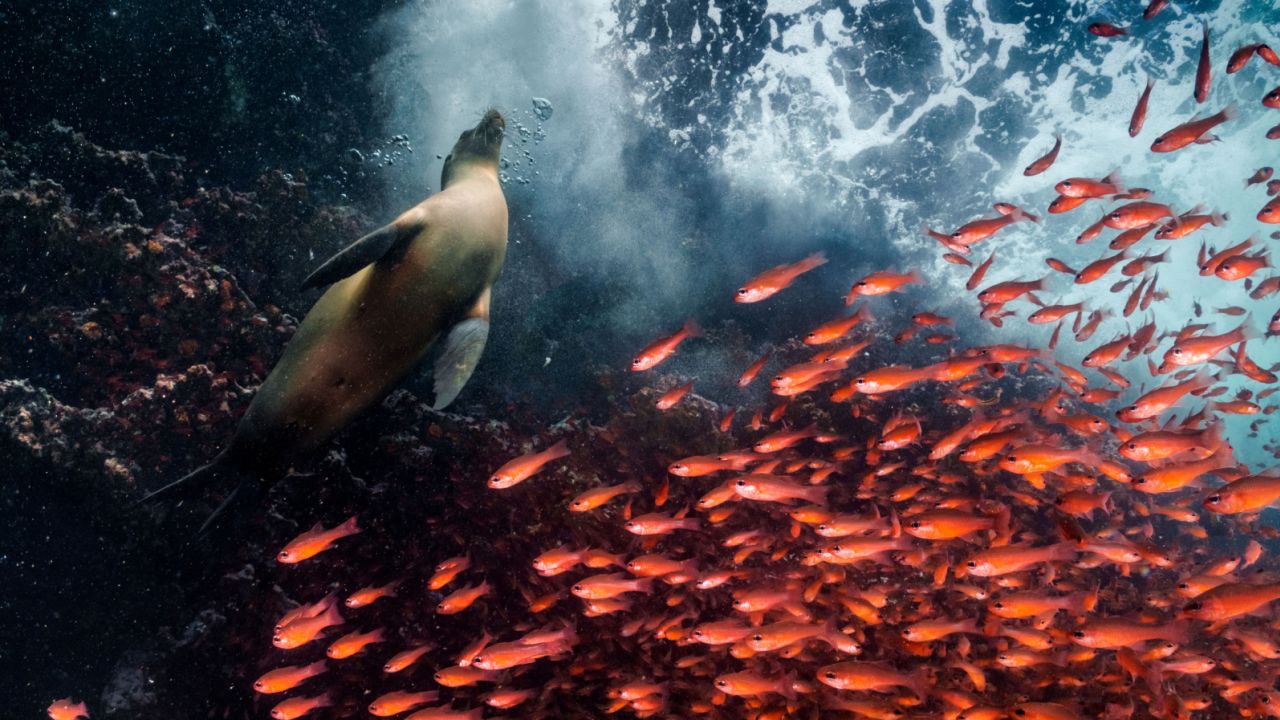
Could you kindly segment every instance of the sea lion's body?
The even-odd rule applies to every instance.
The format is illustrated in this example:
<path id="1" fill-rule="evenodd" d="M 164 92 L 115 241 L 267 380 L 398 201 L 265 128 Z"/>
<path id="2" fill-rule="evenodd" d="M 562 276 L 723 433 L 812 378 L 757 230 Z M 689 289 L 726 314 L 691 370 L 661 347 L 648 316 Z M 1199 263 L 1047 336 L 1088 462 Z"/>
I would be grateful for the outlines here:
<path id="1" fill-rule="evenodd" d="M 148 495 L 148 499 L 179 486 L 198 486 L 230 476 L 238 486 L 206 523 L 206 527 L 234 501 L 244 503 L 257 496 L 262 485 L 279 477 L 295 459 L 321 445 L 423 364 L 433 345 L 441 345 L 434 367 L 434 407 L 446 407 L 463 388 L 479 360 L 487 338 L 491 291 L 506 256 L 508 213 L 498 176 L 498 161 L 505 123 L 500 113 L 491 109 L 475 127 L 462 133 L 444 164 L 440 191 L 386 225 L 353 242 L 310 275 L 303 287 L 329 286 L 304 319 L 276 365 L 260 387 L 226 448 L 210 463 Z"/>
<path id="2" fill-rule="evenodd" d="M 459 321 L 472 316 L 487 319 L 490 289 L 502 267 L 507 243 L 508 209 L 496 175 L 474 170 L 398 218 L 395 223 L 414 233 L 401 254 L 381 259 L 329 287 L 307 315 L 278 363 L 259 389 L 238 428 L 227 454 L 241 466 L 258 467 L 276 464 L 314 449 L 419 367 L 435 340 Z"/>

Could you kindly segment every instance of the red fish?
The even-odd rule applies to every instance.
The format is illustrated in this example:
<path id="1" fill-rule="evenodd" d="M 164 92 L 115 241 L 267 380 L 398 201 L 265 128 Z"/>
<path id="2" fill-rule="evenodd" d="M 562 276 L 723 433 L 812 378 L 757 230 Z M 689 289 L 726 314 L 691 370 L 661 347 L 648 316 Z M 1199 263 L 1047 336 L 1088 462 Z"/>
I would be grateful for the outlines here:
<path id="1" fill-rule="evenodd" d="M 1060 133 L 1055 133 L 1055 143 L 1050 151 L 1041 157 L 1035 160 L 1026 167 L 1023 172 L 1024 176 L 1034 176 L 1044 172 L 1053 164 L 1058 155 L 1062 145 L 1062 137 Z"/>
<path id="2" fill-rule="evenodd" d="M 1206 101 L 1209 93 L 1211 81 L 1210 50 L 1210 36 L 1208 23 L 1206 19 L 1202 24 L 1202 31 L 1203 35 L 1199 61 L 1195 79 L 1194 97 L 1197 103 L 1202 103 Z"/>
<path id="3" fill-rule="evenodd" d="M 1103 38 L 1108 38 L 1127 35 L 1127 29 L 1105 22 L 1096 22 L 1089 25 L 1087 29 L 1090 33 Z"/>
<path id="4" fill-rule="evenodd" d="M 1154 152 L 1171 152 L 1195 143 L 1207 133 L 1217 126 L 1234 118 L 1236 114 L 1234 106 L 1228 106 L 1221 111 L 1208 117 L 1187 122 L 1177 126 L 1161 135 L 1152 144 L 1150 149 Z"/>
<path id="5" fill-rule="evenodd" d="M 1155 79 L 1149 76 L 1148 77 L 1145 88 L 1136 104 L 1131 116 L 1128 130 L 1130 137 L 1135 137 L 1140 133 L 1145 122 L 1151 93 L 1155 85 Z"/>
<path id="6" fill-rule="evenodd" d="M 795 263 L 776 266 L 754 277 L 737 290 L 734 299 L 736 303 L 755 303 L 773 296 L 793 283 L 799 276 L 827 263 L 827 259 L 824 253 L 819 252 L 811 255 Z"/>
<path id="7" fill-rule="evenodd" d="M 858 296 L 876 296 L 898 291 L 908 284 L 917 284 L 922 282 L 922 276 L 916 271 L 905 273 L 897 273 L 889 271 L 882 271 L 868 275 L 854 283 L 845 299 L 845 306 L 851 305 Z"/>

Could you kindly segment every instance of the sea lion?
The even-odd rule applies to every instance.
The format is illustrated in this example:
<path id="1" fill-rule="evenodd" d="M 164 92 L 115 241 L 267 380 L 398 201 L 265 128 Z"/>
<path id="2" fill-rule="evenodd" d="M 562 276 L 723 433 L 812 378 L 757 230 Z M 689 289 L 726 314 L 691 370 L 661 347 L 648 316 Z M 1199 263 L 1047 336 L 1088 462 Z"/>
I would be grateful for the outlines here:
<path id="1" fill-rule="evenodd" d="M 334 255 L 306 279 L 303 288 L 330 286 L 310 310 L 241 419 L 229 444 L 211 463 L 148 495 L 147 499 L 197 479 L 232 473 L 242 476 L 241 485 L 206 522 L 202 532 L 233 498 L 282 473 L 292 460 L 318 447 L 364 410 L 380 400 L 420 364 L 438 338 L 445 337 L 434 367 L 434 408 L 444 408 L 457 396 L 474 370 L 488 336 L 491 289 L 503 265 L 508 238 L 508 211 L 498 176 L 499 153 L 506 122 L 497 110 L 489 110 L 477 126 L 462 133 L 443 164 L 441 191 Z"/>

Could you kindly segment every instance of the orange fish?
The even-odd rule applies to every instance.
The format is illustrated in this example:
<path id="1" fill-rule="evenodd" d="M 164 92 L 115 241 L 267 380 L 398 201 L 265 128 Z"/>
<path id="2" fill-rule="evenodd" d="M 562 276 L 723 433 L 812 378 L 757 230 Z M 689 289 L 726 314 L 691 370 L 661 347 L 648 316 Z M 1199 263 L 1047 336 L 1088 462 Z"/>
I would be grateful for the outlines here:
<path id="1" fill-rule="evenodd" d="M 491 586 L 486 582 L 481 582 L 480 584 L 463 588 L 458 590 L 441 600 L 436 607 L 436 612 L 441 615 L 449 615 L 459 613 L 467 609 L 479 599 L 490 592 Z"/>
<path id="2" fill-rule="evenodd" d="M 817 679 L 824 684 L 839 690 L 884 693 L 891 693 L 897 688 L 906 688 L 922 700 L 928 696 L 929 680 L 926 668 L 921 667 L 912 673 L 904 673 L 893 669 L 887 665 L 879 663 L 858 661 L 847 661 L 824 666 L 817 671 Z"/>
<path id="3" fill-rule="evenodd" d="M 353 632 L 343 636 L 334 641 L 327 649 L 325 654 L 332 659 L 345 659 L 356 655 L 369 645 L 385 641 L 384 632 L 381 628 L 364 633 Z"/>
<path id="4" fill-rule="evenodd" d="M 429 579 L 427 585 L 430 590 L 439 590 L 448 585 L 462 572 L 469 568 L 471 564 L 469 557 L 459 556 L 441 562 L 434 568 L 434 573 Z"/>
<path id="5" fill-rule="evenodd" d="M 54 700 L 46 710 L 51 720 L 76 720 L 81 717 L 89 719 L 90 715 L 86 704 L 82 701 L 77 703 L 72 701 L 70 697 Z"/>
<path id="6" fill-rule="evenodd" d="M 263 694 L 274 694 L 288 691 L 298 686 L 310 678 L 324 673 L 327 668 L 323 659 L 309 665 L 291 666 L 279 668 L 265 673 L 254 682 L 253 687 L 255 692 Z"/>
<path id="7" fill-rule="evenodd" d="M 1086 647 L 1098 649 L 1113 649 L 1128 647 L 1155 640 L 1183 643 L 1187 640 L 1189 632 L 1187 627 L 1180 623 L 1171 623 L 1163 625 L 1147 625 L 1124 619 L 1111 618 L 1088 621 L 1084 626 L 1070 633 L 1073 641 Z"/>
<path id="8" fill-rule="evenodd" d="M 1280 477 L 1265 475 L 1252 475 L 1234 481 L 1225 486 L 1212 491 L 1203 500 L 1204 507 L 1214 512 L 1222 514 L 1235 514 L 1260 511 L 1280 499 Z"/>
<path id="9" fill-rule="evenodd" d="M 811 255 L 795 263 L 777 266 L 754 277 L 737 290 L 734 299 L 736 303 L 755 303 L 773 296 L 793 283 L 799 276 L 825 264 L 827 260 L 824 253 L 819 252 Z"/>
<path id="10" fill-rule="evenodd" d="M 541 470 L 547 463 L 570 455 L 566 440 L 562 439 L 546 450 L 526 454 L 509 461 L 492 474 L 487 483 L 491 489 L 506 489 L 523 482 Z"/>
<path id="11" fill-rule="evenodd" d="M 343 602 L 345 606 L 353 609 L 367 606 L 383 598 L 393 596 L 400 581 L 396 580 L 381 586 L 369 586 L 356 591 Z"/>
<path id="12" fill-rule="evenodd" d="M 381 695 L 370 703 L 368 710 L 370 714 L 379 717 L 391 717 L 436 700 L 440 694 L 436 691 L 408 692 L 404 691 L 394 691 Z"/>
<path id="13" fill-rule="evenodd" d="M 269 715 L 275 720 L 292 720 L 306 715 L 318 709 L 332 706 L 332 698 L 327 692 L 320 695 L 309 697 L 298 697 L 286 699 L 272 708 Z"/>
<path id="14" fill-rule="evenodd" d="M 398 653 L 388 660 L 383 667 L 383 671 L 389 674 L 401 672 L 415 664 L 427 653 L 433 648 L 429 645 L 422 645 Z"/>
<path id="15" fill-rule="evenodd" d="M 1183 610 L 1185 616 L 1216 623 L 1253 613 L 1280 598 L 1280 584 L 1252 584 L 1226 583 L 1210 589 L 1185 606 Z"/>
<path id="16" fill-rule="evenodd" d="M 335 603 L 336 597 L 327 603 L 322 610 L 318 611 L 315 615 L 295 618 L 274 632 L 273 645 L 282 649 L 294 649 L 302 646 L 317 638 L 326 629 L 344 622 Z"/>
<path id="17" fill-rule="evenodd" d="M 571 512 L 579 513 L 586 512 L 599 508 L 613 499 L 621 495 L 639 492 L 641 488 L 640 483 L 633 481 L 629 481 L 617 485 L 594 488 L 581 493 L 570 502 L 569 507 Z"/>
<path id="18" fill-rule="evenodd" d="M 691 380 L 684 384 L 676 386 L 665 392 L 655 403 L 656 410 L 664 411 L 669 410 L 679 403 L 692 389 L 695 381 Z"/>
<path id="19" fill-rule="evenodd" d="M 645 348 L 631 361 L 631 372 L 645 371 L 653 368 L 673 355 L 680 344 L 688 338 L 701 336 L 702 331 L 693 320 L 687 320 L 681 329 L 672 335 L 655 341 Z"/>
<path id="20" fill-rule="evenodd" d="M 357 524 L 356 517 L 353 516 L 343 523 L 327 530 L 319 523 L 289 542 L 277 555 L 278 562 L 289 564 L 297 563 L 310 558 L 330 548 L 334 542 L 342 538 L 357 534 L 361 531 Z"/>

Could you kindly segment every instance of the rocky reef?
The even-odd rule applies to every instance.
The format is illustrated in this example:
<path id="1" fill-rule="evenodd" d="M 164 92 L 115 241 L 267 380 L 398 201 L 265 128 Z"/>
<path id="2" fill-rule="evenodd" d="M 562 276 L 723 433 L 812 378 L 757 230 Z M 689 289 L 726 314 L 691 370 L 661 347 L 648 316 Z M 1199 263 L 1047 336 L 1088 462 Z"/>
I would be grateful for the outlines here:
<path id="1" fill-rule="evenodd" d="M 293 257 L 299 247 L 326 254 L 372 225 L 355 207 L 320 203 L 309 191 L 307 178 L 272 170 L 244 190 L 201 183 L 191 163 L 177 155 L 107 149 L 65 125 L 50 123 L 21 141 L 0 135 L 0 303 L 5 341 L 0 344 L 0 457 L 12 472 L 0 497 L 14 524 L 0 533 L 11 554 L 0 575 L 20 591 L 7 605 L 21 633 L 4 638 L 23 668 L 16 671 L 19 701 L 30 707 L 67 693 L 86 697 L 96 717 L 261 716 L 249 682 L 281 657 L 270 654 L 269 624 L 294 602 L 297 589 L 324 591 L 322 576 L 282 584 L 274 550 L 309 525 L 355 514 L 382 538 L 406 538 L 359 559 L 369 577 L 405 571 L 485 538 L 489 554 L 516 553 L 553 541 L 564 512 L 562 498 L 526 494 L 518 504 L 483 487 L 482 479 L 496 464 L 560 434 L 572 435 L 576 458 L 565 470 L 573 486 L 599 483 L 599 467 L 623 476 L 659 475 L 671 449 L 702 452 L 721 409 L 695 397 L 659 420 L 652 400 L 677 381 L 671 377 L 629 398 L 619 377 L 600 377 L 606 415 L 581 411 L 547 431 L 544 419 L 521 407 L 505 407 L 501 421 L 434 412 L 408 389 L 398 390 L 328 447 L 275 486 L 260 511 L 231 538 L 187 546 L 193 525 L 227 489 L 216 488 L 174 504 L 135 505 L 143 493 L 201 464 L 217 452 L 297 325 L 285 305 L 304 311 L 311 298 L 295 291 L 310 266 Z M 511 583 L 509 593 L 536 591 Z"/>

